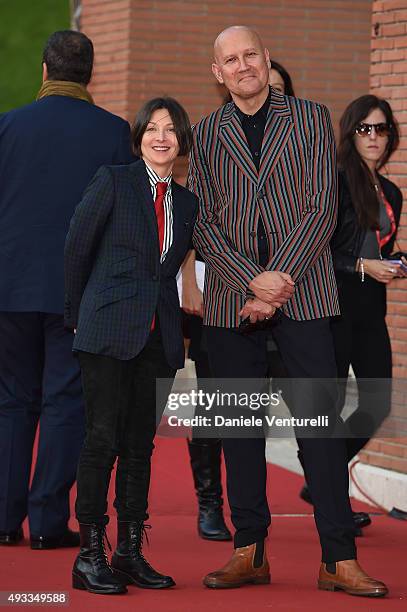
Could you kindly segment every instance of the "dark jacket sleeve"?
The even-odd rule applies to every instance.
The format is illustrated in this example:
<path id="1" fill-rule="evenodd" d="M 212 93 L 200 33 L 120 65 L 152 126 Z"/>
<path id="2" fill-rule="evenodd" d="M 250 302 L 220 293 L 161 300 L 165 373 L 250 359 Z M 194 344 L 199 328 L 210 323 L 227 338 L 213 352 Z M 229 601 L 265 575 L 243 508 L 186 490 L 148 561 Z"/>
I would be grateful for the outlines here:
<path id="1" fill-rule="evenodd" d="M 357 215 L 352 202 L 350 193 L 345 174 L 342 172 L 339 173 L 339 192 L 338 223 L 334 234 L 331 243 L 335 272 L 346 273 L 351 274 L 356 273 L 356 262 L 359 257 L 365 234 L 365 230 L 358 222 Z M 386 198 L 392 207 L 397 228 L 399 224 L 402 204 L 402 196 L 398 187 L 383 176 L 379 176 L 383 191 Z M 385 258 L 389 256 L 393 250 L 396 234 L 396 232 L 387 244 L 382 249 L 382 256 Z"/>
<path id="2" fill-rule="evenodd" d="M 117 148 L 114 155 L 113 164 L 128 164 L 133 162 L 137 159 L 132 152 L 130 127 L 127 121 L 123 121 L 123 124 Z"/>
<path id="3" fill-rule="evenodd" d="M 102 165 L 87 188 L 81 201 L 77 207 L 71 221 L 65 245 L 64 262 L 65 284 L 65 307 L 64 311 L 65 325 L 72 328 L 77 328 L 79 309 L 83 293 L 93 268 L 95 253 L 114 203 L 114 191 L 113 178 L 110 169 Z"/>
<path id="4" fill-rule="evenodd" d="M 343 172 L 338 172 L 338 220 L 336 228 L 331 241 L 331 247 L 335 272 L 356 273 L 356 265 L 358 257 L 357 245 L 360 241 L 360 235 L 361 231 L 358 223 L 356 214 L 351 199 L 350 194 L 345 175 Z"/>

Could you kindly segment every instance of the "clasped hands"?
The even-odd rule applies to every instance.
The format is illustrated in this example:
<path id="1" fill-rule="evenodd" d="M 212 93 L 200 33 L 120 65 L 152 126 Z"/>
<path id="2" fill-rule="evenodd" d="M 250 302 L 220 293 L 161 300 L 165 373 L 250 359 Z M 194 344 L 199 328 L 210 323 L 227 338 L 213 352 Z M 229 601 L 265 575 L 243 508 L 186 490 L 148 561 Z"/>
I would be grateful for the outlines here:
<path id="1" fill-rule="evenodd" d="M 250 283 L 249 288 L 255 295 L 255 299 L 248 299 L 239 314 L 243 319 L 250 318 L 251 323 L 259 322 L 272 317 L 275 313 L 277 308 L 282 306 L 293 296 L 295 288 L 295 284 L 289 274 L 277 271 L 265 271 L 254 278 Z"/>

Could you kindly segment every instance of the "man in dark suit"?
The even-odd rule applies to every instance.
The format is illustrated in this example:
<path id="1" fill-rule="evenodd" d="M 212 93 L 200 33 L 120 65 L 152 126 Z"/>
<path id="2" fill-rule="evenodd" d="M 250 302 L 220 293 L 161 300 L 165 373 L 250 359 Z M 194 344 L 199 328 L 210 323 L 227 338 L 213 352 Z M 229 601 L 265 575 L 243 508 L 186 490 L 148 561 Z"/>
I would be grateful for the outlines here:
<path id="1" fill-rule="evenodd" d="M 312 495 L 322 551 L 319 585 L 321 589 L 342 589 L 351 594 L 379 596 L 387 593 L 385 585 L 369 578 L 357 564 L 352 515 L 348 494 L 348 478 L 345 440 L 337 435 L 342 424 L 335 414 L 336 370 L 329 317 L 338 313 L 338 302 L 329 243 L 336 221 L 336 167 L 334 138 L 329 113 L 323 105 L 278 94 L 268 86 L 268 54 L 256 32 L 241 25 L 222 31 L 215 43 L 214 75 L 231 93 L 232 101 L 199 122 L 195 128 L 190 170 L 189 185 L 201 200 L 194 241 L 207 264 L 204 322 L 211 370 L 217 378 L 264 379 L 267 370 L 266 347 L 267 332 L 255 325 L 268 320 L 290 377 L 298 379 L 293 385 L 290 408 L 297 417 L 328 416 L 329 430 L 317 426 L 312 432 L 296 429 L 302 462 Z M 223 443 L 228 479 L 228 493 L 235 529 L 235 552 L 230 562 L 222 569 L 205 577 L 204 584 L 212 588 L 231 588 L 248 583 L 263 584 L 271 581 L 264 543 L 270 521 L 266 492 L 265 441 L 259 430 L 247 437 L 225 438 Z M 243 333 L 239 326 L 246 319 L 253 325 Z M 325 379 L 321 385 L 314 379 Z"/>
<path id="2" fill-rule="evenodd" d="M 70 30 L 53 33 L 47 42 L 43 57 L 43 83 L 36 102 L 4 114 L 0 119 L 0 461 L 0 544 L 14 544 L 23 538 L 22 523 L 28 513 L 32 549 L 79 545 L 79 535 L 68 530 L 70 488 L 74 482 L 78 459 L 84 433 L 84 414 L 78 361 L 72 355 L 73 332 L 64 328 L 63 314 L 64 304 L 63 254 L 65 238 L 73 211 L 90 179 L 102 164 L 128 163 L 131 159 L 129 123 L 96 106 L 86 88 L 90 80 L 93 63 L 93 44 L 85 35 Z M 34 441 L 39 423 L 40 427 L 36 465 L 32 482 L 29 486 Z"/>

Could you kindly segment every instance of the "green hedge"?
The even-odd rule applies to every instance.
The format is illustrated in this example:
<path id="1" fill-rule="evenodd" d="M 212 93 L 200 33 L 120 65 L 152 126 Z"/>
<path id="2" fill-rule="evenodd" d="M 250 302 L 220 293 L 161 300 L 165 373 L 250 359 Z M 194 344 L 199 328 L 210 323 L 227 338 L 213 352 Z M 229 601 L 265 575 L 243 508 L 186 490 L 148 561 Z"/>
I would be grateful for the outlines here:
<path id="1" fill-rule="evenodd" d="M 42 69 L 41 63 L 43 47 L 48 37 L 53 31 L 70 28 L 69 0 L 0 0 L 0 55 L 1 59 L 0 74 L 0 113 L 30 102 L 34 99 L 41 85 Z"/>

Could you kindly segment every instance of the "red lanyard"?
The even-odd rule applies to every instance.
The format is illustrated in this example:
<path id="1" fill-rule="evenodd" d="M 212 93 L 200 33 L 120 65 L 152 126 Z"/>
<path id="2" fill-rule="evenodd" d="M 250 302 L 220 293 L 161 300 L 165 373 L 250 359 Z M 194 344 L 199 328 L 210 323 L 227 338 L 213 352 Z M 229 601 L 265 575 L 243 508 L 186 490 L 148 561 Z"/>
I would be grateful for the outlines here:
<path id="1" fill-rule="evenodd" d="M 393 211 L 391 206 L 385 197 L 383 191 L 381 191 L 381 196 L 385 207 L 386 213 L 390 221 L 391 227 L 390 232 L 383 237 L 380 237 L 380 230 L 376 230 L 377 239 L 380 249 L 389 242 L 391 238 L 396 231 L 396 224 Z"/>

